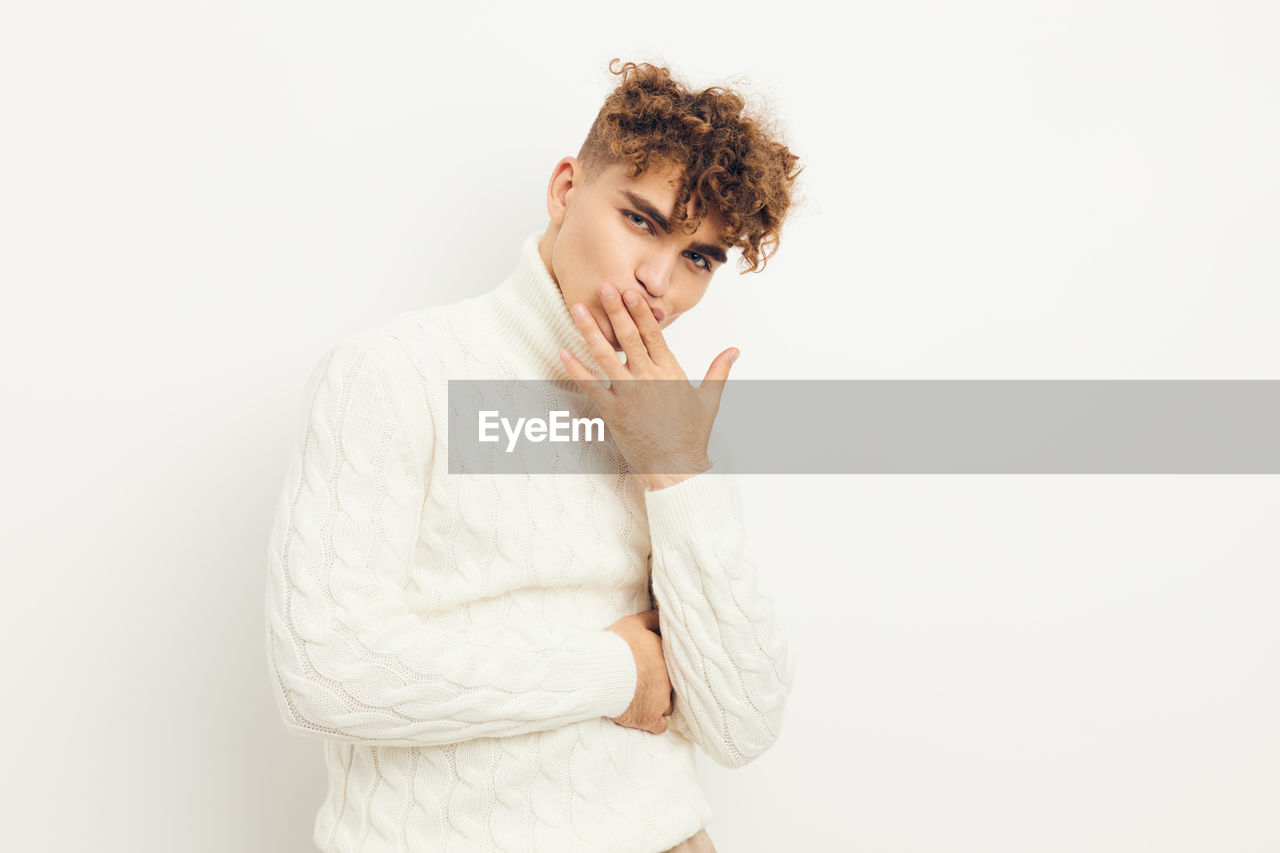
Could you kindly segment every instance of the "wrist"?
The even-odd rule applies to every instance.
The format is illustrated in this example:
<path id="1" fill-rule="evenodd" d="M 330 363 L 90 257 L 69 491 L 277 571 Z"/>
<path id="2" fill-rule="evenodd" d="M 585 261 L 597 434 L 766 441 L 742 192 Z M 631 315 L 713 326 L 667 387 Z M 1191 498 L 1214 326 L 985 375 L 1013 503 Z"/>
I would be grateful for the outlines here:
<path id="1" fill-rule="evenodd" d="M 660 490 L 684 481 L 711 469 L 712 465 L 709 459 L 704 456 L 697 464 L 688 466 L 687 472 L 679 473 L 648 473 L 642 475 L 649 490 Z"/>

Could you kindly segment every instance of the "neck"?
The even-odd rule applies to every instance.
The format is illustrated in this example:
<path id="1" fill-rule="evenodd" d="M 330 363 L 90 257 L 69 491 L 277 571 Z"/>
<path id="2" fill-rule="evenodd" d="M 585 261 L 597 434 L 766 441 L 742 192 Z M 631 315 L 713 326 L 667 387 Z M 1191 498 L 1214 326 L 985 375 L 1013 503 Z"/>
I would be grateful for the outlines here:
<path id="1" fill-rule="evenodd" d="M 518 367 L 525 375 L 518 378 L 549 380 L 565 390 L 580 391 L 560 357 L 560 350 L 566 348 L 598 379 L 606 379 L 605 374 L 596 364 L 572 317 L 551 271 L 548 256 L 550 249 L 535 231 L 524 239 L 516 268 L 494 293 L 493 305 L 502 339 L 517 355 Z"/>

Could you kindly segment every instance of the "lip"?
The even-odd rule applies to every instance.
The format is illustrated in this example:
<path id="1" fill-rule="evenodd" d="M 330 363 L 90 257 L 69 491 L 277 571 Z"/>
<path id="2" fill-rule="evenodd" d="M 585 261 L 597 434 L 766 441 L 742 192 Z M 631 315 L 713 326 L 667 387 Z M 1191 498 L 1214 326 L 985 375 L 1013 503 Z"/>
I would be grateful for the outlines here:
<path id="1" fill-rule="evenodd" d="M 655 307 L 651 307 L 652 313 L 654 314 L 656 322 L 661 322 L 665 315 L 663 311 L 659 308 Z"/>

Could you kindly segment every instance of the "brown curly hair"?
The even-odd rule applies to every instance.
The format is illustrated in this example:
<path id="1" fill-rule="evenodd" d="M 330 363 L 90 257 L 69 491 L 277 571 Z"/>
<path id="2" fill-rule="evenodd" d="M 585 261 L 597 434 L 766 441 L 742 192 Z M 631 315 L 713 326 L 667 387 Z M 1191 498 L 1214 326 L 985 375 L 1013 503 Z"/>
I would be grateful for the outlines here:
<path id="1" fill-rule="evenodd" d="M 777 137 L 775 129 L 762 118 L 743 114 L 745 99 L 732 90 L 716 86 L 694 93 L 673 78 L 668 68 L 630 61 L 615 70 L 616 57 L 609 64 L 610 72 L 623 78 L 599 111 L 577 156 L 590 180 L 597 170 L 619 162 L 627 163 L 627 177 L 635 178 L 651 167 L 672 165 L 683 169 L 672 220 L 690 234 L 713 209 L 724 222 L 719 241 L 727 248 L 741 248 L 745 272 L 759 272 L 777 248 L 781 228 L 792 201 L 792 186 L 800 172 L 798 158 Z M 700 202 L 699 216 L 688 218 L 688 203 L 696 195 Z"/>

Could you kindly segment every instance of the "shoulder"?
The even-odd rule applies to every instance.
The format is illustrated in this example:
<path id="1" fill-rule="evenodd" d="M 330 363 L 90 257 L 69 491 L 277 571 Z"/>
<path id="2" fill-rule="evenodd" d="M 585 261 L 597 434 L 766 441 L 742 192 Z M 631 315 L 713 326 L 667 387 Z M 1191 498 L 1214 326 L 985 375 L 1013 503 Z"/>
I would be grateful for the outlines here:
<path id="1" fill-rule="evenodd" d="M 372 358 L 377 370 L 391 380 L 429 379 L 444 376 L 450 360 L 451 306 L 438 306 L 404 312 L 379 326 L 367 328 L 351 334 L 329 347 L 321 358 L 322 363 L 334 359 L 345 362 Z"/>
<path id="2" fill-rule="evenodd" d="M 488 354 L 489 328 L 488 293 L 449 304 L 432 306 L 405 311 L 377 326 L 361 330 L 346 337 L 326 351 L 324 361 L 336 357 L 341 363 L 372 358 L 365 368 L 384 378 L 386 382 L 410 392 L 412 397 L 438 398 L 446 394 L 448 380 L 472 376 Z"/>
<path id="3" fill-rule="evenodd" d="M 468 375 L 467 360 L 471 345 L 476 338 L 469 332 L 476 325 L 470 311 L 470 301 L 447 305 L 427 307 L 404 312 L 378 326 L 359 331 L 338 342 L 329 352 L 345 364 L 357 359 L 369 361 L 362 372 L 371 377 L 376 375 L 389 392 L 418 417 L 429 417 L 429 410 L 446 411 L 448 379 Z"/>

